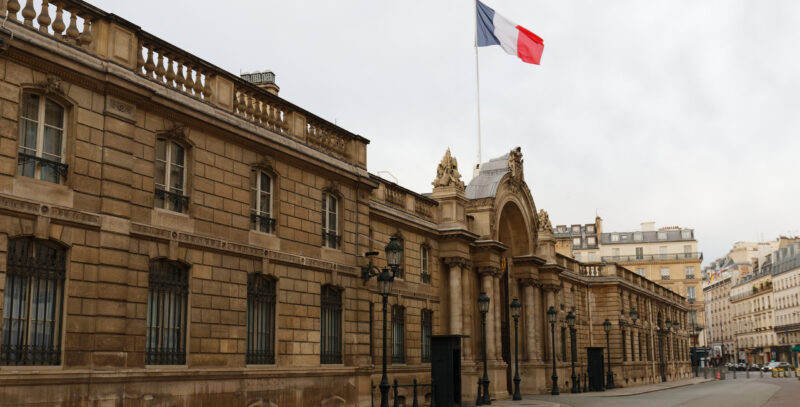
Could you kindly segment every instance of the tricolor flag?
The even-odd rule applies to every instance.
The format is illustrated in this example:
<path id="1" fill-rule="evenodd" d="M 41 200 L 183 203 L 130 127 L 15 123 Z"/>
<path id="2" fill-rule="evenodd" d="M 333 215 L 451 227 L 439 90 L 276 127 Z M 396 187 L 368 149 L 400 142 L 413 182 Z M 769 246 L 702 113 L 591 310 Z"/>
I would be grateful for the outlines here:
<path id="1" fill-rule="evenodd" d="M 479 1 L 477 1 L 477 47 L 499 45 L 509 54 L 518 56 L 522 61 L 533 64 L 539 64 L 543 50 L 543 40 L 538 36 L 525 28 L 510 21 Z"/>

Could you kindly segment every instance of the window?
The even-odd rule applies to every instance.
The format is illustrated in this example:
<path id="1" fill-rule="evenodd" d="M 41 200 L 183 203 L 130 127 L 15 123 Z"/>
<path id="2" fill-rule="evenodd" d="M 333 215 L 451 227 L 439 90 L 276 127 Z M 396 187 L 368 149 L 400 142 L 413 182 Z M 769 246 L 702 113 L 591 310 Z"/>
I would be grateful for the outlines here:
<path id="1" fill-rule="evenodd" d="M 618 242 L 619 240 L 619 234 L 615 233 L 611 234 L 611 241 L 614 242 Z"/>
<path id="2" fill-rule="evenodd" d="M 667 238 L 667 233 L 665 232 L 658 232 L 657 235 L 658 240 L 666 240 Z"/>
<path id="3" fill-rule="evenodd" d="M 404 322 L 404 315 L 405 311 L 404 307 L 397 305 L 393 305 L 391 312 L 391 325 L 392 329 L 391 338 L 392 348 L 391 352 L 392 360 L 391 358 L 392 363 L 405 363 L 404 346 L 404 335 L 405 331 Z"/>
<path id="4" fill-rule="evenodd" d="M 274 232 L 275 220 L 272 214 L 272 179 L 266 172 L 255 169 L 251 171 L 251 229 L 266 233 Z"/>
<path id="5" fill-rule="evenodd" d="M 635 342 L 634 341 L 634 334 L 632 329 L 630 332 L 630 336 L 631 356 L 631 360 L 632 362 L 636 360 L 636 352 L 634 346 Z"/>
<path id="6" fill-rule="evenodd" d="M 342 353 L 341 349 L 342 333 L 342 296 L 341 291 L 330 285 L 326 285 L 322 287 L 321 296 L 321 336 L 320 353 L 322 364 L 335 364 L 342 363 Z"/>
<path id="7" fill-rule="evenodd" d="M 670 272 L 669 268 L 662 268 L 660 269 L 661 273 L 661 279 L 664 280 L 669 280 L 670 278 Z"/>
<path id="8" fill-rule="evenodd" d="M 685 245 L 683 246 L 684 250 L 684 254 L 685 258 L 691 258 L 692 250 L 692 246 L 690 245 Z"/>
<path id="9" fill-rule="evenodd" d="M 692 266 L 687 266 L 685 269 L 686 277 L 684 278 L 689 279 L 693 279 L 694 277 L 694 267 Z"/>
<path id="10" fill-rule="evenodd" d="M 422 362 L 431 362 L 431 342 L 433 315 L 433 311 L 429 310 L 422 310 L 421 317 L 421 356 Z"/>
<path id="11" fill-rule="evenodd" d="M 574 247 L 580 247 L 581 245 L 581 239 L 580 237 L 576 237 L 574 238 L 572 243 Z"/>
<path id="12" fill-rule="evenodd" d="M 665 246 L 660 246 L 659 249 L 659 254 L 661 259 L 666 259 L 667 257 L 667 247 Z"/>
<path id="13" fill-rule="evenodd" d="M 561 349 L 562 361 L 565 362 L 567 361 L 567 356 L 566 333 L 567 329 L 563 326 L 561 329 Z"/>
<path id="14" fill-rule="evenodd" d="M 63 163 L 64 153 L 65 108 L 51 99 L 44 96 L 32 93 L 24 93 L 22 96 L 19 129 L 18 159 L 17 172 L 20 175 L 55 183 L 60 183 L 66 178 L 68 166 Z"/>
<path id="15" fill-rule="evenodd" d="M 684 229 L 682 230 L 681 231 L 681 238 L 684 239 L 692 239 L 692 230 L 688 229 Z"/>
<path id="16" fill-rule="evenodd" d="M 429 268 L 429 259 L 428 261 L 429 254 L 429 250 L 427 246 L 422 245 L 420 249 L 420 278 L 423 283 L 430 283 L 431 275 L 430 277 L 428 266 Z"/>
<path id="17" fill-rule="evenodd" d="M 643 239 L 643 234 L 640 232 L 635 232 L 633 236 L 633 240 L 636 241 L 642 241 Z"/>
<path id="18" fill-rule="evenodd" d="M 639 275 L 644 277 L 645 275 L 645 269 L 643 268 L 637 268 L 637 274 L 639 274 Z"/>
<path id="19" fill-rule="evenodd" d="M 642 334 L 640 333 L 638 333 L 638 347 L 639 361 L 643 361 L 642 342 Z"/>
<path id="20" fill-rule="evenodd" d="M 595 246 L 597 244 L 596 239 L 594 236 L 591 236 L 587 237 L 587 245 L 591 246 Z"/>
<path id="21" fill-rule="evenodd" d="M 338 233 L 338 200 L 332 193 L 323 193 L 322 200 L 322 239 L 324 247 L 336 248 L 340 247 L 341 237 Z"/>
<path id="22" fill-rule="evenodd" d="M 620 249 L 618 248 L 613 248 L 612 251 L 612 256 L 618 258 L 620 255 Z"/>
<path id="23" fill-rule="evenodd" d="M 0 336 L 0 365 L 60 365 L 61 349 L 60 351 L 63 298 L 63 288 L 66 266 L 66 253 L 64 249 L 50 242 L 31 238 L 9 239 L 8 245 L 6 282 L 2 324 L 2 336 Z"/>
<path id="24" fill-rule="evenodd" d="M 624 332 L 623 331 L 621 336 L 622 340 L 622 346 L 623 362 L 627 361 L 627 357 L 628 353 L 626 342 L 626 336 Z"/>
<path id="25" fill-rule="evenodd" d="M 581 233 L 581 229 L 580 225 L 573 225 L 572 228 L 572 234 L 579 234 Z"/>
<path id="26" fill-rule="evenodd" d="M 695 300 L 696 297 L 695 296 L 696 290 L 695 292 L 695 287 L 687 287 L 687 298 L 690 300 Z"/>
<path id="27" fill-rule="evenodd" d="M 642 260 L 643 258 L 643 247 L 636 247 L 635 250 L 635 255 L 637 260 Z"/>
<path id="28" fill-rule="evenodd" d="M 155 190 L 154 207 L 161 208 L 181 213 L 186 211 L 188 204 L 188 198 L 185 194 L 185 150 L 181 145 L 163 138 L 156 139 L 155 174 Z"/>
<path id="29" fill-rule="evenodd" d="M 186 322 L 188 287 L 188 269 L 179 263 L 165 260 L 157 260 L 150 263 L 147 314 L 147 324 L 145 354 L 145 363 L 153 365 L 180 365 L 186 363 L 185 345 L 186 333 Z"/>
<path id="30" fill-rule="evenodd" d="M 589 233 L 595 233 L 595 226 L 593 225 L 586 225 L 586 232 Z"/>
<path id="31" fill-rule="evenodd" d="M 247 285 L 247 343 L 246 364 L 271 364 L 275 363 L 274 353 L 275 333 L 276 288 L 274 280 L 262 274 L 249 274 Z"/>

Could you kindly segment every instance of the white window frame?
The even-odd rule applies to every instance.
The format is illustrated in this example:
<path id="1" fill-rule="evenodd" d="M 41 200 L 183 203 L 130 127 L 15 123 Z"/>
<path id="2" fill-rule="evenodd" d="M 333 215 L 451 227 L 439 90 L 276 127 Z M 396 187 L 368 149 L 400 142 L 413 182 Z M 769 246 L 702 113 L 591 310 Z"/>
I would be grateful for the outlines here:
<path id="1" fill-rule="evenodd" d="M 272 212 L 274 195 L 273 192 L 274 181 L 273 176 L 261 169 L 254 169 L 255 175 L 255 182 L 251 189 L 253 200 L 251 207 L 251 214 L 272 219 Z M 251 227 L 254 226 L 254 230 L 261 232 L 268 233 L 274 232 L 274 223 L 272 227 L 273 228 L 267 227 L 268 230 L 262 230 L 262 226 L 261 222 L 251 222 Z M 264 191 L 261 187 L 263 178 L 266 176 L 269 180 L 268 190 Z M 262 206 L 262 194 L 266 194 L 268 198 L 268 208 L 265 210 Z"/>
<path id="2" fill-rule="evenodd" d="M 636 241 L 642 241 L 643 239 L 643 234 L 640 232 L 635 232 L 633 236 L 633 240 Z"/>
<path id="3" fill-rule="evenodd" d="M 55 100 L 40 93 L 32 92 L 23 92 L 22 100 L 20 102 L 20 107 L 18 137 L 18 153 L 25 149 L 24 154 L 33 155 L 36 157 L 64 164 L 67 132 L 67 107 Z M 43 155 L 45 154 L 52 156 L 52 154 L 43 152 L 44 138 L 44 133 L 45 127 L 51 128 L 61 131 L 61 145 L 58 160 L 54 160 Z M 62 129 L 45 123 L 46 105 L 48 100 L 60 107 L 62 110 Z M 32 149 L 28 147 L 23 146 L 22 142 L 23 128 L 22 124 L 24 121 L 33 122 L 36 126 L 36 148 Z M 28 118 L 22 116 L 25 95 L 35 95 L 39 97 L 37 109 L 37 116 L 35 120 Z M 36 162 L 33 179 L 42 180 L 42 166 L 42 165 Z M 59 177 L 59 185 L 65 181 L 65 177 Z M 22 175 L 18 164 L 17 174 Z M 53 182 L 47 180 L 42 181 Z"/>
<path id="4" fill-rule="evenodd" d="M 323 198 L 322 213 L 323 218 L 322 221 L 322 232 L 324 236 L 331 234 L 338 236 L 339 216 L 340 202 L 337 196 L 329 192 L 324 192 L 322 198 Z M 340 245 L 332 246 L 330 243 L 330 238 L 324 237 L 323 240 L 323 246 L 330 248 L 338 248 Z M 329 221 L 331 213 L 336 221 L 336 223 L 332 229 Z M 331 200 L 336 203 L 336 208 L 332 211 L 330 207 Z"/>
<path id="5" fill-rule="evenodd" d="M 164 184 L 159 184 L 155 182 L 156 177 L 154 177 L 154 189 L 161 190 L 186 197 L 187 196 L 186 185 L 187 159 L 187 148 L 171 139 L 162 137 L 158 137 L 155 142 L 163 141 L 165 144 L 165 159 L 162 160 L 155 156 L 153 161 L 164 163 Z M 180 167 L 182 176 L 180 188 L 175 188 L 171 187 L 171 166 Z M 183 165 L 173 164 L 171 156 L 173 146 L 180 147 L 183 151 Z M 163 206 L 157 208 L 173 211 L 170 207 L 166 194 L 163 201 Z M 159 171 L 156 167 L 155 171 Z M 188 207 L 183 209 L 188 209 Z M 155 207 L 155 199 L 154 204 Z"/>
<path id="6" fill-rule="evenodd" d="M 670 269 L 667 267 L 663 267 L 660 269 L 661 275 L 661 279 L 669 279 L 670 277 Z M 664 278 L 665 275 L 668 278 Z"/>
<path id="7" fill-rule="evenodd" d="M 430 280 L 429 265 L 429 251 L 427 246 L 421 244 L 420 249 L 420 275 L 427 275 Z"/>
<path id="8" fill-rule="evenodd" d="M 611 236 L 611 241 L 613 242 L 617 242 L 621 239 L 619 239 L 619 234 L 615 233 L 612 233 Z"/>

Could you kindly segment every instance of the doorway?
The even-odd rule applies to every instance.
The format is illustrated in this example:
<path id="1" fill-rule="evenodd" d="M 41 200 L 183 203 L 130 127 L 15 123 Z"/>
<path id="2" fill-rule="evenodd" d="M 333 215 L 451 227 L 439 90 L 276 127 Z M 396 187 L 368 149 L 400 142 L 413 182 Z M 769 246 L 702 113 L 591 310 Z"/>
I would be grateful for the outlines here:
<path id="1" fill-rule="evenodd" d="M 604 376 L 604 348 L 600 347 L 591 347 L 587 349 L 588 372 L 589 380 L 589 391 L 602 391 L 605 389 Z"/>

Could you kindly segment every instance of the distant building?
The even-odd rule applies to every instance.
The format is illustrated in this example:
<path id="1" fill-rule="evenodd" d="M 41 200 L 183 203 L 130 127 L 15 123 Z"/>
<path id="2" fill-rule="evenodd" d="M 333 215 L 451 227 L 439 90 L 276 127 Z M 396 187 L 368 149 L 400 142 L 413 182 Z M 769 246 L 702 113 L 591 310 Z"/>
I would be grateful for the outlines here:
<path id="1" fill-rule="evenodd" d="M 559 241 L 557 246 L 565 255 L 568 247 L 575 259 L 586 263 L 598 262 L 619 264 L 687 298 L 690 305 L 689 318 L 699 326 L 704 326 L 704 307 L 700 269 L 703 258 L 697 247 L 697 242 L 693 229 L 674 226 L 655 229 L 655 222 L 646 222 L 641 224 L 641 230 L 624 232 L 603 232 L 602 218 L 596 217 L 595 222 L 588 224 L 557 225 L 555 229 L 556 236 Z M 696 337 L 699 346 L 706 346 L 706 341 L 701 330 Z"/>

